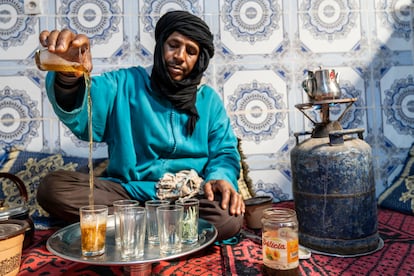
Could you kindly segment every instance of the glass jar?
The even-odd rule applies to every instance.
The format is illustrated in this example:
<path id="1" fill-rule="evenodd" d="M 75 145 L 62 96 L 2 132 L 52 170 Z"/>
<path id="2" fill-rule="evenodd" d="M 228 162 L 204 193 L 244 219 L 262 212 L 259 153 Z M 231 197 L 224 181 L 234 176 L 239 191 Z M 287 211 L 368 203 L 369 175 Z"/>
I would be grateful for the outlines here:
<path id="1" fill-rule="evenodd" d="M 263 211 L 262 222 L 262 243 L 263 265 L 263 271 L 264 275 L 298 275 L 299 257 L 298 251 L 299 247 L 298 234 L 298 223 L 295 210 L 287 208 L 268 208 Z"/>

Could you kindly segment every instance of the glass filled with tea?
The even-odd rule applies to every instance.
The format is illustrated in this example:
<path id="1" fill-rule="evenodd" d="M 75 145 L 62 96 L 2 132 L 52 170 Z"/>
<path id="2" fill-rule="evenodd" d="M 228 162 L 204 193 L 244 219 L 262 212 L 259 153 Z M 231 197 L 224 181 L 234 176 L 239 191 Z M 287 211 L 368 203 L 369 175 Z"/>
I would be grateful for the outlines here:
<path id="1" fill-rule="evenodd" d="M 88 205 L 80 208 L 80 218 L 81 240 L 81 245 L 82 255 L 87 257 L 92 256 L 98 256 L 104 254 L 105 250 L 106 229 L 107 223 L 108 207 L 104 205 Z"/>
<path id="2" fill-rule="evenodd" d="M 40 70 L 47 71 L 68 72 L 77 73 L 81 74 L 89 71 L 81 64 L 82 57 L 80 48 L 71 50 L 66 53 L 61 54 L 50 52 L 47 48 L 43 48 L 37 50 L 35 54 L 35 61 L 37 66 Z"/>

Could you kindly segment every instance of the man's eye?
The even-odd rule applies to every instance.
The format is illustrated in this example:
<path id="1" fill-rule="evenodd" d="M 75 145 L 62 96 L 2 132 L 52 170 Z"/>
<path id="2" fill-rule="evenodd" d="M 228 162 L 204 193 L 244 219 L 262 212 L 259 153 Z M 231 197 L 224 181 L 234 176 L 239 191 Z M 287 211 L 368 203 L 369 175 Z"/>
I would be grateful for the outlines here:
<path id="1" fill-rule="evenodd" d="M 176 48 L 179 46 L 175 43 L 170 43 L 169 46 L 171 48 Z"/>
<path id="2" fill-rule="evenodd" d="M 197 55 L 197 50 L 192 48 L 188 48 L 190 49 L 187 49 L 187 53 L 190 55 Z"/>

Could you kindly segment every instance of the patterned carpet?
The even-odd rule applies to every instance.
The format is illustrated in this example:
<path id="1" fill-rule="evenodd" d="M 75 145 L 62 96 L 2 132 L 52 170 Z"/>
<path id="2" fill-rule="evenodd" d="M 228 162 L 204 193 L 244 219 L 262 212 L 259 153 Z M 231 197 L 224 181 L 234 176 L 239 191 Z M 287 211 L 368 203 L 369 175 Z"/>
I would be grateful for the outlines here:
<path id="1" fill-rule="evenodd" d="M 414 275 L 414 217 L 386 209 L 379 209 L 379 226 L 380 234 L 385 243 L 383 249 L 372 254 L 356 258 L 347 258 L 333 257 L 313 254 L 311 258 L 300 262 L 300 269 L 301 275 L 386 275 Z M 248 239 L 243 239 L 236 245 L 212 245 L 202 252 L 198 252 L 192 255 L 175 260 L 154 263 L 152 269 L 153 275 L 261 275 L 262 258 L 261 246 Z M 35 239 L 33 245 L 23 251 L 20 275 L 124 275 L 124 267 L 120 266 L 109 267 L 105 266 L 94 266 L 65 260 L 50 253 L 46 248 L 47 238 L 52 234 L 54 230 L 36 231 Z M 278 205 L 293 207 L 293 202 L 286 202 Z"/>
<path id="2" fill-rule="evenodd" d="M 19 275 L 103 275 L 107 276 L 114 275 L 124 275 L 126 269 L 122 266 L 99 266 L 91 265 L 69 261 L 56 256 L 49 252 L 46 247 L 46 243 L 49 236 L 53 234 L 54 230 L 36 231 L 35 239 L 32 245 L 23 251 L 21 267 Z M 164 261 L 153 263 L 152 270 L 153 275 L 223 275 L 220 252 L 220 246 L 210 246 L 203 252 L 198 252 L 185 258 L 182 258 L 170 261 Z"/>

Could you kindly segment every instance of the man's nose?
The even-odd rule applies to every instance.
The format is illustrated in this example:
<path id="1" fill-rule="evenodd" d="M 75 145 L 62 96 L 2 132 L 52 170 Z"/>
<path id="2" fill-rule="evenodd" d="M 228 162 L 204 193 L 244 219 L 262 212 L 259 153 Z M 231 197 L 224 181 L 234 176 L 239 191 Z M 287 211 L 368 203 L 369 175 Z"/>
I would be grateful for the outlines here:
<path id="1" fill-rule="evenodd" d="M 184 47 L 180 47 L 178 48 L 177 48 L 174 54 L 174 58 L 179 61 L 183 61 L 185 56 L 185 49 Z"/>

